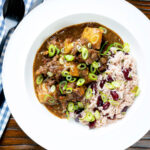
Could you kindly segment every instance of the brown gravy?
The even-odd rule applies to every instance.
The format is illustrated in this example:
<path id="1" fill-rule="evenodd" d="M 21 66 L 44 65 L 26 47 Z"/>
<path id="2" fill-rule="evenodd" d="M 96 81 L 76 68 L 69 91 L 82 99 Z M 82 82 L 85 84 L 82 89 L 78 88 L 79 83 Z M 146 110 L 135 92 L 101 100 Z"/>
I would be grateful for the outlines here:
<path id="1" fill-rule="evenodd" d="M 37 87 L 36 80 L 35 82 L 36 77 L 35 73 L 37 69 L 38 69 L 40 65 L 43 65 L 41 59 L 42 55 L 41 57 L 40 52 L 45 51 L 46 48 L 47 50 L 47 42 L 52 41 L 50 40 L 57 39 L 59 43 L 60 42 L 65 42 L 63 41 L 67 38 L 73 38 L 73 40 L 79 39 L 85 27 L 99 27 L 101 26 L 106 28 L 107 30 L 107 34 L 103 34 L 102 43 L 102 44 L 106 41 L 108 41 L 108 44 L 106 45 L 109 45 L 115 42 L 117 42 L 123 44 L 123 41 L 119 35 L 110 29 L 98 23 L 92 22 L 87 22 L 89 23 L 85 23 L 74 25 L 67 27 L 64 28 L 58 31 L 52 35 L 47 39 L 44 42 L 37 52 L 37 54 L 36 54 L 33 66 L 33 74 L 34 84 L 36 95 L 37 93 L 36 89 Z M 64 118 L 64 112 L 62 112 L 62 107 L 61 109 L 60 105 L 56 105 L 52 106 L 45 104 L 45 107 L 52 113 L 57 116 L 61 118 Z M 107 46 L 104 48 L 107 49 Z"/>

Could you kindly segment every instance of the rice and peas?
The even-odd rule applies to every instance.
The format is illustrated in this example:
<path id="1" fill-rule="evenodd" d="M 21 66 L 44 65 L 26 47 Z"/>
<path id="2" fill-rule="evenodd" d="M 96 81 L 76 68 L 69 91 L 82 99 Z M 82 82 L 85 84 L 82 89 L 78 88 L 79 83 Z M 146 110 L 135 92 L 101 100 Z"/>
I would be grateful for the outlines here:
<path id="1" fill-rule="evenodd" d="M 129 46 L 126 42 L 121 50 L 119 47 L 118 49 L 118 45 L 114 45 L 114 46 L 110 48 L 107 65 L 109 65 L 107 69 L 104 73 L 99 75 L 97 81 L 90 85 L 83 100 L 83 105 L 82 102 L 78 102 L 78 107 L 80 107 L 81 112 L 78 113 L 74 111 L 76 106 L 71 101 L 68 105 L 68 118 L 73 118 L 77 121 L 85 125 L 87 125 L 91 128 L 97 128 L 111 123 L 124 117 L 128 109 L 133 103 L 135 99 L 139 94 L 138 80 L 136 67 L 136 63 L 134 59 L 129 53 L 130 49 L 129 50 Z"/>

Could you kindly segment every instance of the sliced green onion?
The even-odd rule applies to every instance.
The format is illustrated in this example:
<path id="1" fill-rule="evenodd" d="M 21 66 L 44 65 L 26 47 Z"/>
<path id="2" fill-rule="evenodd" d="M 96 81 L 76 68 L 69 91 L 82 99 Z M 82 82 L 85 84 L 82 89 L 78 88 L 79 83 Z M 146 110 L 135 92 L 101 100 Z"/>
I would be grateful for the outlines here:
<path id="1" fill-rule="evenodd" d="M 55 84 L 54 86 L 53 84 L 50 89 L 50 92 L 53 92 L 51 93 L 55 92 L 56 88 Z"/>
<path id="2" fill-rule="evenodd" d="M 94 113 L 94 115 L 97 121 L 98 120 L 100 119 L 100 113 L 97 109 Z"/>
<path id="3" fill-rule="evenodd" d="M 55 100 L 51 95 L 47 94 L 44 96 L 44 101 L 48 101 L 49 103 L 54 104 L 55 102 Z"/>
<path id="4" fill-rule="evenodd" d="M 118 51 L 119 50 L 124 51 L 123 48 L 125 47 L 121 44 L 116 42 L 114 43 L 109 45 L 106 51 L 102 54 L 100 55 L 107 55 L 108 54 L 110 49 L 112 48 L 110 47 L 116 47 Z"/>
<path id="5" fill-rule="evenodd" d="M 51 43 L 48 49 L 49 55 L 51 57 L 53 57 L 55 55 L 56 47 L 52 44 Z"/>
<path id="6" fill-rule="evenodd" d="M 71 81 L 72 80 L 72 76 L 71 75 L 67 75 L 66 78 L 67 81 Z"/>
<path id="7" fill-rule="evenodd" d="M 67 108 L 69 112 L 74 112 L 74 103 L 73 102 L 69 102 L 68 105 L 68 107 Z"/>
<path id="8" fill-rule="evenodd" d="M 84 121 L 91 122 L 95 121 L 95 118 L 93 114 L 91 113 L 93 112 L 87 112 L 84 118 L 83 119 Z"/>
<path id="9" fill-rule="evenodd" d="M 66 116 L 69 121 L 70 118 L 69 113 L 70 112 L 66 111 Z"/>
<path id="10" fill-rule="evenodd" d="M 61 51 L 61 53 L 64 53 L 64 48 L 62 48 Z"/>
<path id="11" fill-rule="evenodd" d="M 101 92 L 101 96 L 102 100 L 104 103 L 108 101 L 107 96 L 106 94 L 102 93 Z"/>
<path id="12" fill-rule="evenodd" d="M 44 101 L 46 101 L 50 98 L 52 98 L 52 96 L 48 94 L 47 93 L 44 97 Z"/>
<path id="13" fill-rule="evenodd" d="M 63 77 L 65 77 L 70 74 L 69 73 L 68 71 L 64 71 L 61 73 Z"/>
<path id="14" fill-rule="evenodd" d="M 114 43 L 114 47 L 115 47 L 119 48 L 116 50 L 120 50 L 126 53 L 129 53 L 130 51 L 130 47 L 128 43 L 124 43 L 123 45 L 119 43 Z"/>
<path id="15" fill-rule="evenodd" d="M 66 93 L 69 93 L 67 94 L 72 93 L 72 88 L 67 88 L 66 91 Z"/>
<path id="16" fill-rule="evenodd" d="M 71 83 L 76 81 L 76 78 L 75 77 L 71 77 L 73 78 L 68 82 L 72 82 Z"/>
<path id="17" fill-rule="evenodd" d="M 62 95 L 63 93 L 63 91 L 66 90 L 67 86 L 67 81 L 63 81 L 59 83 L 59 89 L 61 93 Z"/>
<path id="18" fill-rule="evenodd" d="M 98 76 L 92 73 L 91 74 L 90 72 L 88 76 L 90 80 L 96 81 L 98 78 Z"/>
<path id="19" fill-rule="evenodd" d="M 78 105 L 74 105 L 74 110 L 78 110 L 78 108 L 79 110 Z"/>
<path id="20" fill-rule="evenodd" d="M 114 43 L 114 47 L 120 48 L 119 47 L 123 48 L 123 45 L 119 43 L 116 42 Z"/>
<path id="21" fill-rule="evenodd" d="M 36 80 L 36 84 L 40 85 L 43 81 L 44 80 L 43 75 L 38 75 L 40 76 L 37 76 Z"/>
<path id="22" fill-rule="evenodd" d="M 88 49 L 86 47 L 82 47 L 81 49 L 82 53 L 82 57 L 85 61 L 88 57 Z"/>
<path id="23" fill-rule="evenodd" d="M 88 103 L 86 103 L 85 108 L 86 109 L 88 109 L 90 104 Z"/>
<path id="24" fill-rule="evenodd" d="M 100 67 L 100 63 L 95 61 L 92 63 L 92 66 L 97 69 L 98 68 Z"/>
<path id="25" fill-rule="evenodd" d="M 53 104 L 55 103 L 55 100 L 53 99 L 47 101 L 50 103 Z"/>
<path id="26" fill-rule="evenodd" d="M 51 72 L 47 72 L 47 75 L 50 77 L 54 76 L 53 75 L 53 73 Z"/>
<path id="27" fill-rule="evenodd" d="M 118 106 L 119 104 L 119 102 L 114 100 L 108 100 L 110 103 L 111 104 L 114 106 Z"/>
<path id="28" fill-rule="evenodd" d="M 57 55 L 59 55 L 61 51 L 60 49 L 56 47 Z"/>
<path id="29" fill-rule="evenodd" d="M 100 52 L 102 52 L 104 48 L 108 43 L 108 41 L 105 41 L 105 42 L 102 46 L 100 50 Z"/>
<path id="30" fill-rule="evenodd" d="M 80 108 L 84 108 L 84 106 L 82 102 L 77 102 L 78 107 Z"/>
<path id="31" fill-rule="evenodd" d="M 96 67 L 95 69 L 91 63 L 90 67 L 90 71 L 91 73 L 95 73 L 96 71 Z"/>
<path id="32" fill-rule="evenodd" d="M 121 112 L 122 115 L 125 115 L 127 113 L 125 112 Z"/>
<path id="33" fill-rule="evenodd" d="M 133 90 L 130 92 L 135 93 L 136 98 L 140 93 L 140 90 L 138 86 L 135 86 Z"/>
<path id="34" fill-rule="evenodd" d="M 72 55 L 65 55 L 64 58 L 68 61 L 73 61 L 75 57 Z"/>
<path id="35" fill-rule="evenodd" d="M 114 87 L 115 88 L 119 88 L 121 85 L 122 84 L 118 81 L 114 81 L 111 83 Z"/>
<path id="36" fill-rule="evenodd" d="M 100 55 L 107 55 L 110 49 L 110 48 L 114 46 L 114 44 L 110 44 L 105 52 L 102 54 Z"/>
<path id="37" fill-rule="evenodd" d="M 126 53 L 129 53 L 130 51 L 130 47 L 128 43 L 124 43 L 123 47 L 123 51 Z"/>
<path id="38" fill-rule="evenodd" d="M 85 67 L 87 67 L 85 63 L 82 63 L 80 64 L 76 67 L 80 70 L 83 70 L 87 68 Z"/>
<path id="39" fill-rule="evenodd" d="M 114 89 L 114 86 L 110 83 L 105 83 L 105 87 L 109 89 Z"/>
<path id="40" fill-rule="evenodd" d="M 92 44 L 90 43 L 88 43 L 88 48 L 91 48 L 92 46 Z"/>
<path id="41" fill-rule="evenodd" d="M 86 99 L 88 99 L 92 97 L 92 89 L 90 88 L 89 87 L 86 91 L 85 95 Z"/>
<path id="42" fill-rule="evenodd" d="M 119 88 L 121 85 L 122 84 L 118 81 L 114 81 L 111 83 L 105 83 L 105 85 L 108 89 L 112 89 Z"/>
<path id="43" fill-rule="evenodd" d="M 103 33 L 106 34 L 107 33 L 107 29 L 103 27 L 99 27 L 99 29 L 103 30 Z"/>
<path id="44" fill-rule="evenodd" d="M 77 81 L 77 86 L 81 86 L 85 83 L 85 79 L 81 78 Z"/>
<path id="45" fill-rule="evenodd" d="M 81 47 L 82 46 L 78 45 L 76 47 L 79 52 L 81 52 Z"/>

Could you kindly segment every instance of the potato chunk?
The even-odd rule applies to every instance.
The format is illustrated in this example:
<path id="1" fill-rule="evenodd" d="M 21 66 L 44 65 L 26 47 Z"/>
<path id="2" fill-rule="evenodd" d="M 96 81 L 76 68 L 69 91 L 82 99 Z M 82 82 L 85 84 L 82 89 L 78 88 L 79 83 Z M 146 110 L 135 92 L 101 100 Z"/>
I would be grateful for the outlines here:
<path id="1" fill-rule="evenodd" d="M 48 89 L 48 88 L 45 83 L 43 83 L 39 85 L 37 89 L 38 93 L 37 91 L 38 95 L 38 96 L 40 103 L 46 103 L 46 100 L 44 99 L 45 95 L 48 95 L 49 94 Z"/>
<path id="2" fill-rule="evenodd" d="M 55 99 L 56 91 L 52 93 L 48 91 L 50 90 L 49 89 L 48 86 L 44 83 L 42 83 L 42 84 L 38 86 L 37 90 L 38 92 L 38 96 L 40 103 L 45 104 L 52 105 L 56 105 L 57 104 L 57 100 Z"/>
<path id="3" fill-rule="evenodd" d="M 73 42 L 72 44 L 71 39 L 66 39 L 64 43 L 64 53 L 66 54 L 70 53 L 73 48 Z"/>
<path id="4" fill-rule="evenodd" d="M 79 71 L 77 67 L 77 64 L 75 63 L 70 62 L 72 63 L 66 63 L 66 66 L 69 66 L 70 70 L 70 74 L 71 76 L 75 76 L 78 77 L 79 75 Z"/>
<path id="5" fill-rule="evenodd" d="M 102 32 L 103 34 L 102 30 L 101 30 L 98 28 L 96 28 L 86 27 L 83 32 L 81 38 L 82 39 L 86 39 L 91 43 L 93 48 L 96 49 L 100 49 L 102 40 Z"/>

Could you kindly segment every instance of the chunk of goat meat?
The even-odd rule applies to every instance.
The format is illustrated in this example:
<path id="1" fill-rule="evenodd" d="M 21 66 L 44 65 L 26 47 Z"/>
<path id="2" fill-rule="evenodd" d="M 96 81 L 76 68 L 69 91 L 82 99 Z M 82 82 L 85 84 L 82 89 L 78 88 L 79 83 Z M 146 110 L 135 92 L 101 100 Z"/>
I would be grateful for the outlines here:
<path id="1" fill-rule="evenodd" d="M 51 61 L 44 65 L 39 67 L 40 68 L 36 71 L 36 75 L 42 74 L 47 75 L 47 72 L 52 72 L 54 74 L 61 74 L 62 71 L 64 67 L 62 67 L 64 66 L 60 64 L 59 61 L 52 61 L 54 60 Z"/>
<path id="2" fill-rule="evenodd" d="M 88 49 L 88 58 L 85 60 L 83 59 L 81 54 L 78 56 L 76 60 L 77 60 L 77 61 L 82 63 L 83 62 L 87 64 L 87 65 L 91 64 L 95 61 L 99 60 L 99 52 L 93 49 Z"/>

